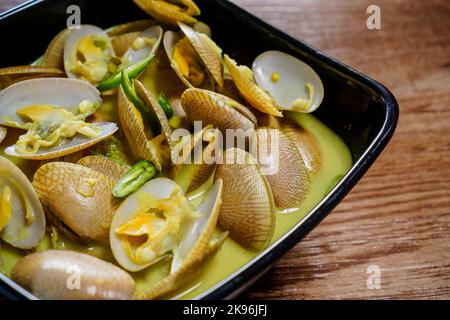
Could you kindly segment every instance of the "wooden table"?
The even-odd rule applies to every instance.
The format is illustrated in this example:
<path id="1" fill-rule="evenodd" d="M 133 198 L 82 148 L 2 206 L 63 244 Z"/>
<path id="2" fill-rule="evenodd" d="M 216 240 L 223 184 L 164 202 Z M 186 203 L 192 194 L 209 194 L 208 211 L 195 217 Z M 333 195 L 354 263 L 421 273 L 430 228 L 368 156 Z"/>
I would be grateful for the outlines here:
<path id="1" fill-rule="evenodd" d="M 361 182 L 319 227 L 289 253 L 262 279 L 246 293 L 245 298 L 256 299 L 380 299 L 384 298 L 397 299 L 450 299 L 450 293 L 450 46 L 450 3 L 446 0 L 413 1 L 409 0 L 339 0 L 233 0 L 238 4 L 298 38 L 318 48 L 380 81 L 393 91 L 400 104 L 401 114 L 398 128 L 392 142 Z M 381 7 L 381 30 L 368 30 L 366 26 L 367 7 L 374 2 Z M 381 289 L 367 289 L 367 267 L 374 264 L 381 268 Z M 1 0 L 0 11 L 21 2 L 17 0 Z"/>

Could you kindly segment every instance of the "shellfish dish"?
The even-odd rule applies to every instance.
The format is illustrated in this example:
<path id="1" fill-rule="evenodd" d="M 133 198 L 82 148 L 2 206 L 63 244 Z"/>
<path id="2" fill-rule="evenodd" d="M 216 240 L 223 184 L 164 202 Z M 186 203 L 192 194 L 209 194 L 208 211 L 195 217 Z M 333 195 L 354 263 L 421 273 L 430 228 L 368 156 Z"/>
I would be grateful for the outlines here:
<path id="1" fill-rule="evenodd" d="M 105 29 L 88 24 L 69 27 L 56 34 L 40 57 L 30 65 L 0 68 L 0 272 L 38 299 L 195 299 L 231 279 L 302 221 L 339 182 L 352 167 L 352 155 L 342 139 L 312 114 L 320 107 L 325 94 L 325 88 L 318 74 L 300 59 L 280 51 L 260 52 L 251 65 L 242 64 L 237 54 L 215 42 L 215 31 L 202 21 L 201 10 L 192 0 L 133 0 L 148 15 L 147 19 L 132 21 Z"/>

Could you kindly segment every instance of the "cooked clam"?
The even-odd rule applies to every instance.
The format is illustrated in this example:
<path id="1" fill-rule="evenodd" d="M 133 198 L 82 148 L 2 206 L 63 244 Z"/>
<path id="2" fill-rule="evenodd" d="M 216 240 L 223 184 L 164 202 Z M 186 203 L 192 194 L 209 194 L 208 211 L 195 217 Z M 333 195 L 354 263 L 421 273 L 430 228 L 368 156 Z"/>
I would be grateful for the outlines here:
<path id="1" fill-rule="evenodd" d="M 36 78 L 44 78 L 61 77 L 65 77 L 65 73 L 59 69 L 52 67 L 26 66 L 17 66 L 15 67 L 9 67 L 0 69 L 0 90 L 5 88 L 15 83 L 26 80 Z"/>
<path id="2" fill-rule="evenodd" d="M 271 95 L 278 103 L 278 109 L 283 110 L 297 111 L 309 113 L 315 111 L 320 105 L 324 96 L 324 89 L 322 81 L 315 71 L 309 66 L 295 57 L 279 51 L 269 51 L 258 56 L 254 62 L 253 67 L 254 77 L 257 84 Z"/>
<path id="3" fill-rule="evenodd" d="M 124 34 L 137 32 L 141 32 L 155 25 L 157 23 L 153 20 L 149 19 L 141 19 L 143 20 L 138 20 L 118 25 L 107 30 L 107 32 L 108 36 L 112 37 L 119 36 Z"/>
<path id="4" fill-rule="evenodd" d="M 154 55 L 159 48 L 162 40 L 163 34 L 163 29 L 159 26 L 153 26 L 136 35 L 136 38 L 132 33 L 131 38 L 135 37 L 131 42 L 128 48 L 125 52 L 122 57 L 122 61 L 121 68 L 125 67 L 132 64 Z M 120 47 L 120 51 L 124 50 Z"/>
<path id="5" fill-rule="evenodd" d="M 64 67 L 67 75 L 71 78 L 76 78 L 84 80 L 94 85 L 98 85 L 102 81 L 117 70 L 120 64 L 120 60 L 116 58 L 110 39 L 105 31 L 95 26 L 89 25 L 83 25 L 78 29 L 70 30 L 65 41 L 64 54 Z"/>
<path id="6" fill-rule="evenodd" d="M 0 124 L 27 130 L 27 133 L 21 136 L 15 145 L 9 147 L 4 151 L 9 155 L 29 159 L 39 160 L 56 158 L 82 150 L 103 140 L 115 133 L 118 129 L 116 123 L 99 123 L 93 124 L 83 121 L 100 107 L 102 101 L 97 90 L 92 86 L 82 81 L 73 79 L 60 79 L 50 78 L 29 80 L 12 85 L 0 93 Z"/>
<path id="7" fill-rule="evenodd" d="M 191 88 L 186 90 L 182 96 L 182 105 L 186 113 L 188 118 L 191 122 L 198 121 L 202 121 L 203 124 L 210 125 L 220 129 L 224 135 L 227 129 L 241 129 L 245 131 L 249 129 L 254 129 L 257 121 L 255 116 L 244 106 L 229 98 L 220 94 L 207 90 Z"/>
<path id="8" fill-rule="evenodd" d="M 117 182 L 129 169 L 129 168 L 117 162 L 110 160 L 106 157 L 102 156 L 88 156 L 80 159 L 77 164 L 91 169 L 101 173 L 111 178 Z"/>
<path id="9" fill-rule="evenodd" d="M 238 66 L 236 62 L 227 55 L 224 55 L 224 62 L 232 78 L 243 97 L 256 109 L 264 113 L 282 118 L 282 114 L 279 110 L 281 107 L 270 95 L 257 85 L 254 78 L 252 70 L 245 66 Z"/>
<path id="10" fill-rule="evenodd" d="M 45 219 L 44 212 L 38 197 L 33 187 L 24 173 L 11 162 L 5 158 L 0 156 L 0 238 L 15 247 L 23 249 L 30 249 L 35 247 L 44 235 L 45 229 Z"/>
<path id="11" fill-rule="evenodd" d="M 64 29 L 56 35 L 50 43 L 43 57 L 41 62 L 42 66 L 56 68 L 64 71 L 64 48 L 67 35 L 70 31 L 68 29 Z"/>
<path id="12" fill-rule="evenodd" d="M 184 36 L 172 31 L 167 31 L 164 35 L 164 47 L 172 68 L 185 85 L 189 88 L 195 87 L 212 90 L 223 86 L 223 69 L 219 50 L 209 37 L 195 31 L 186 25 L 180 24 Z"/>
<path id="13" fill-rule="evenodd" d="M 282 131 L 277 129 L 260 128 L 256 130 L 256 140 L 253 144 L 252 154 L 258 157 L 258 162 L 265 170 L 267 179 L 270 184 L 276 204 L 279 208 L 284 209 L 297 208 L 303 200 L 309 187 L 309 178 L 308 173 L 302 158 L 296 146 Z M 271 145 L 276 148 L 268 150 Z"/>
<path id="14" fill-rule="evenodd" d="M 151 16 L 157 20 L 166 23 L 174 25 L 178 22 L 182 22 L 190 24 L 195 24 L 198 20 L 193 17 L 200 15 L 201 12 L 197 5 L 191 0 L 175 0 L 171 1 L 157 0 L 133 0 L 139 7 Z"/>
<path id="15" fill-rule="evenodd" d="M 270 185 L 265 176 L 262 175 L 261 170 L 256 161 L 250 154 L 240 149 L 227 149 L 224 154 L 224 164 L 217 165 L 215 179 L 222 179 L 224 188 L 223 193 L 223 199 L 219 219 L 219 225 L 222 229 L 230 232 L 230 236 L 237 241 L 243 246 L 254 251 L 259 251 L 266 247 L 272 238 L 275 225 L 275 206 Z"/>
<path id="16" fill-rule="evenodd" d="M 150 181 L 123 202 L 117 211 L 111 224 L 110 239 L 112 250 L 117 261 L 125 269 L 133 272 L 142 270 L 166 257 L 171 253 L 175 254 L 174 264 L 178 264 L 185 256 L 197 240 L 207 241 L 211 239 L 217 219 L 221 193 L 221 185 L 220 181 L 209 196 L 197 211 L 192 210 L 181 188 L 174 181 L 164 178 L 159 178 Z"/>
<path id="17" fill-rule="evenodd" d="M 99 172 L 83 166 L 69 163 L 60 162 L 46 163 L 38 169 L 34 176 L 33 185 L 37 193 L 43 204 L 49 207 L 51 211 L 79 236 L 83 238 L 102 241 L 107 241 L 109 234 L 109 230 L 114 213 L 120 202 L 111 195 L 115 184 L 115 180 Z"/>
<path id="18" fill-rule="evenodd" d="M 135 284 L 133 278 L 126 272 L 110 263 L 104 261 L 89 255 L 77 252 L 64 250 L 49 250 L 42 252 L 34 253 L 27 256 L 20 260 L 15 266 L 12 272 L 12 279 L 39 298 L 43 299 L 58 300 L 101 300 L 105 299 L 120 300 L 134 299 L 135 291 Z"/>

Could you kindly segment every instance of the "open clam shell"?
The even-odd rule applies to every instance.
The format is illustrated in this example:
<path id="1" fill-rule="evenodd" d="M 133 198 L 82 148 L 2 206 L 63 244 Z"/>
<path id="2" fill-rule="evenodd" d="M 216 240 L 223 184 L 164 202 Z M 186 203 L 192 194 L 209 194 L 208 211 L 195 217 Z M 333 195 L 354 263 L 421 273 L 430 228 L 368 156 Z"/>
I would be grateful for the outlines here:
<path id="1" fill-rule="evenodd" d="M 256 58 L 253 64 L 253 69 L 255 81 L 260 87 L 268 92 L 280 105 L 279 109 L 306 112 L 314 112 L 320 105 L 324 96 L 324 86 L 319 76 L 310 66 L 298 59 L 285 53 L 277 51 L 269 51 L 262 54 Z M 300 98 L 306 101 L 310 99 L 310 93 L 305 86 L 309 83 L 314 89 L 314 93 L 312 99 L 312 103 L 306 110 L 297 110 L 294 106 L 294 102 Z M 273 81 L 272 74 L 277 74 L 279 78 L 277 81 Z"/>
<path id="2" fill-rule="evenodd" d="M 265 167 L 267 173 L 266 177 L 270 184 L 276 204 L 279 208 L 285 209 L 296 208 L 301 204 L 309 188 L 309 176 L 301 155 L 296 146 L 282 131 L 277 129 L 260 128 L 256 130 L 256 141 L 254 141 L 252 154 L 260 156 L 263 155 L 264 158 L 258 159 L 260 164 Z M 277 143 L 269 151 L 269 146 L 272 146 L 272 141 L 277 141 Z M 265 150 L 261 150 L 264 146 Z"/>
<path id="3" fill-rule="evenodd" d="M 44 212 L 38 197 L 27 177 L 11 162 L 4 157 L 0 157 L 0 191 L 2 206 L 0 214 L 1 218 L 0 221 L 4 221 L 5 215 L 10 215 L 5 224 L 0 229 L 0 238 L 15 247 L 23 249 L 30 249 L 35 247 L 44 236 L 46 223 Z M 4 202 L 10 202 L 11 207 L 11 211 L 8 213 L 4 205 L 8 205 Z M 9 195 L 7 195 L 6 188 L 9 188 Z"/>
<path id="4" fill-rule="evenodd" d="M 249 250 L 258 251 L 262 250 L 271 241 L 275 225 L 275 205 L 270 185 L 265 176 L 262 175 L 261 170 L 256 161 L 250 154 L 240 149 L 227 149 L 224 154 L 224 164 L 218 165 L 216 170 L 215 179 L 222 179 L 224 188 L 223 193 L 223 202 L 221 208 L 218 225 L 224 230 L 229 231 L 231 237 Z"/>
<path id="5" fill-rule="evenodd" d="M 198 121 L 202 121 L 203 125 L 212 125 L 221 130 L 224 135 L 227 129 L 241 129 L 245 131 L 249 129 L 254 129 L 257 121 L 256 118 L 248 109 L 237 102 L 225 96 L 207 90 L 191 88 L 186 90 L 182 96 L 182 105 L 186 113 L 188 118 L 191 122 Z"/>
<path id="6" fill-rule="evenodd" d="M 213 44 L 211 39 L 207 35 L 200 33 L 196 31 L 192 28 L 182 23 L 178 23 L 181 30 L 188 39 L 191 44 L 195 49 L 198 54 L 204 65 L 206 70 L 210 73 L 216 82 L 220 86 L 218 87 L 223 87 L 224 81 L 223 70 L 223 66 L 221 58 L 221 52 L 218 52 L 217 45 Z"/>
<path id="7" fill-rule="evenodd" d="M 113 179 L 113 180 L 118 181 L 129 169 L 129 168 L 117 162 L 108 159 L 108 158 L 101 156 L 88 156 L 80 159 L 77 164 L 91 169 L 101 173 Z"/>
<path id="8" fill-rule="evenodd" d="M 70 30 L 66 37 L 64 49 L 64 66 L 66 73 L 69 78 L 79 78 L 79 76 L 73 72 L 74 68 L 79 61 L 77 46 L 79 45 L 80 40 L 86 37 L 95 35 L 101 38 L 105 43 L 105 47 L 103 51 L 108 59 L 110 59 L 116 56 L 111 43 L 111 40 L 106 32 L 102 29 L 96 26 L 90 25 L 83 25 L 78 29 Z M 88 81 L 92 82 L 95 85 L 101 81 L 108 75 L 107 70 L 103 70 L 99 73 L 104 73 L 103 79 L 89 79 Z M 87 48 L 91 55 L 94 48 Z M 95 78 L 99 77 L 95 74 Z"/>
<path id="9" fill-rule="evenodd" d="M 174 256 L 172 261 L 170 274 L 152 288 L 138 295 L 138 299 L 153 299 L 168 293 L 178 288 L 194 274 L 219 250 L 221 245 L 225 239 L 226 235 L 225 233 L 217 240 L 213 240 L 213 236 L 219 215 L 221 203 L 223 185 L 221 180 L 217 180 L 207 193 L 197 211 L 199 218 L 191 222 L 185 229 L 180 243 L 174 251 Z"/>
<path id="10" fill-rule="evenodd" d="M 33 154 L 24 154 L 17 152 L 15 144 L 4 149 L 6 154 L 12 156 L 30 160 L 42 160 L 53 159 L 78 152 L 96 144 L 106 139 L 114 134 L 119 129 L 115 123 L 104 122 L 106 123 L 95 123 L 95 125 L 101 128 L 100 134 L 95 138 L 90 138 L 78 135 L 62 144 L 53 147 L 45 148 L 40 148 L 39 151 Z"/>
<path id="11" fill-rule="evenodd" d="M 99 105 L 103 104 L 99 91 L 93 86 L 81 80 L 73 79 L 45 78 L 47 79 L 34 79 L 25 81 L 12 85 L 0 92 L 0 125 L 15 126 L 23 129 L 26 122 L 15 112 L 27 106 L 40 105 L 47 105 L 57 107 L 62 107 L 75 114 L 77 113 L 79 104 L 83 101 L 88 101 Z"/>
<path id="12" fill-rule="evenodd" d="M 45 52 L 41 62 L 42 66 L 48 67 L 57 68 L 64 71 L 64 48 L 67 35 L 70 31 L 68 29 L 64 29 L 56 35 L 50 43 Z"/>
<path id="13" fill-rule="evenodd" d="M 17 66 L 13 67 L 9 67 L 0 69 L 0 90 L 6 88 L 11 85 L 15 83 L 35 78 L 46 78 L 65 77 L 65 73 L 62 70 L 52 67 L 26 66 Z"/>
<path id="14" fill-rule="evenodd" d="M 178 43 L 184 39 L 180 34 L 172 31 L 166 31 L 164 35 L 163 42 L 166 53 L 170 62 L 170 65 L 180 79 L 188 88 L 192 88 L 196 87 L 183 73 L 180 67 L 174 58 L 175 47 Z M 192 58 L 196 60 L 201 68 L 204 75 L 204 79 L 201 85 L 197 85 L 203 89 L 214 90 L 216 86 L 216 80 L 213 78 L 212 73 L 204 64 L 204 63 L 193 45 L 189 52 L 194 56 Z M 191 45 L 189 40 L 190 47 Z M 223 80 L 222 83 L 223 86 Z"/>
<path id="15" fill-rule="evenodd" d="M 135 290 L 135 283 L 132 277 L 126 272 L 110 263 L 104 261 L 89 255 L 73 251 L 63 250 L 49 250 L 28 255 L 19 261 L 12 270 L 12 279 L 28 290 L 39 298 L 51 300 L 101 300 L 105 299 L 122 300 L 134 299 Z"/>
<path id="16" fill-rule="evenodd" d="M 51 211 L 69 227 L 73 231 L 82 238 L 103 241 L 107 241 L 109 234 L 109 228 L 115 211 L 119 203 L 117 199 L 113 198 L 112 191 L 115 185 L 115 181 L 110 177 L 89 168 L 74 164 L 61 162 L 46 163 L 38 169 L 34 176 L 33 185 L 43 204 L 49 207 Z"/>
<path id="17" fill-rule="evenodd" d="M 129 49 L 132 45 L 135 40 L 139 35 L 142 32 L 129 32 L 131 33 L 122 34 L 111 38 L 111 42 L 115 52 L 116 53 L 118 57 L 122 57 Z"/>
<path id="18" fill-rule="evenodd" d="M 252 70 L 245 66 L 238 66 L 236 62 L 227 55 L 224 55 L 224 62 L 232 78 L 241 94 L 253 107 L 261 112 L 282 118 L 282 114 L 279 110 L 281 107 L 270 95 L 257 85 L 254 79 Z"/>
<path id="19" fill-rule="evenodd" d="M 197 5 L 191 0 L 160 1 L 150 0 L 133 0 L 141 9 L 151 16 L 157 20 L 167 24 L 176 25 L 177 22 L 183 22 L 189 24 L 193 24 L 197 22 L 197 19 L 193 16 L 199 16 L 201 12 Z"/>
<path id="20" fill-rule="evenodd" d="M 122 57 L 122 65 L 129 65 L 140 61 L 150 56 L 154 55 L 159 48 L 162 41 L 163 33 L 163 29 L 159 26 L 152 26 L 137 35 L 133 40 L 130 45 L 131 45 L 125 52 Z M 148 39 L 155 40 L 151 45 L 145 44 L 141 47 L 135 48 L 132 44 L 140 40 L 140 39 L 144 42 Z M 121 51 L 124 48 L 120 48 Z"/>

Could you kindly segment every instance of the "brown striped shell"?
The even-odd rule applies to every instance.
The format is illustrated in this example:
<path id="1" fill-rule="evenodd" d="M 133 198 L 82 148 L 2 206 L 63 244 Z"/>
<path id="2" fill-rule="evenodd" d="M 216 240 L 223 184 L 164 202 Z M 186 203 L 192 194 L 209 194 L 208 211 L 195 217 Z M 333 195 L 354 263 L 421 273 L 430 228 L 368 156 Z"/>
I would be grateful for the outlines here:
<path id="1" fill-rule="evenodd" d="M 224 230 L 229 231 L 231 237 L 238 242 L 244 247 L 253 251 L 259 251 L 266 247 L 271 240 L 275 225 L 275 206 L 271 189 L 269 183 L 266 178 L 262 175 L 261 170 L 251 155 L 240 149 L 227 149 L 224 154 L 224 160 L 229 159 L 228 163 L 221 164 L 217 166 L 215 179 L 222 179 L 224 184 L 223 201 L 219 218 L 219 226 Z"/>
<path id="2" fill-rule="evenodd" d="M 108 30 L 107 31 L 108 36 L 113 37 L 125 34 L 127 33 L 140 32 L 152 26 L 156 25 L 156 21 L 149 19 L 141 19 L 143 20 L 138 20 L 118 25 L 113 27 Z"/>
<path id="3" fill-rule="evenodd" d="M 125 166 L 117 162 L 108 159 L 108 158 L 101 156 L 88 156 L 80 159 L 77 164 L 91 169 L 101 173 L 111 178 L 116 181 L 117 181 L 130 169 Z"/>
<path id="4" fill-rule="evenodd" d="M 101 173 L 86 167 L 74 164 L 61 162 L 46 163 L 38 169 L 34 176 L 33 185 L 37 193 L 43 204 L 49 207 L 51 211 L 79 236 L 83 238 L 102 241 L 107 241 L 109 234 L 109 230 L 113 215 L 119 203 L 117 199 L 113 198 L 112 193 L 115 183 L 113 179 Z"/>
<path id="5" fill-rule="evenodd" d="M 112 264 L 89 255 L 73 251 L 65 250 L 50 250 L 46 251 L 29 254 L 18 262 L 12 270 L 12 279 L 26 289 L 39 298 L 49 300 L 125 300 L 134 299 L 135 289 L 135 284 L 133 278 L 126 272 Z"/>
<path id="6" fill-rule="evenodd" d="M 59 69 L 52 67 L 26 66 L 17 66 L 13 67 L 9 67 L 0 69 L 0 90 L 6 88 L 11 85 L 15 83 L 31 79 L 38 78 L 66 77 L 65 72 Z"/>
<path id="7" fill-rule="evenodd" d="M 201 14 L 201 12 L 197 5 L 191 0 L 181 0 L 175 1 L 170 1 L 150 0 L 133 0 L 140 8 L 155 19 L 162 22 L 167 24 L 176 25 L 177 22 L 181 22 L 189 24 L 193 24 L 197 22 L 197 19 L 193 17 Z"/>
<path id="8" fill-rule="evenodd" d="M 285 209 L 292 208 L 297 208 L 303 200 L 309 187 L 309 176 L 301 156 L 295 145 L 282 131 L 277 129 L 260 128 L 256 130 L 256 140 L 253 144 L 252 154 L 256 156 L 265 155 L 265 159 L 258 159 L 261 166 L 263 161 L 268 164 L 264 169 L 268 170 L 266 176 L 270 184 L 276 204 L 279 208 Z M 268 149 L 272 144 L 276 149 Z"/>
<path id="9" fill-rule="evenodd" d="M 227 129 L 244 129 L 242 130 L 254 129 L 256 124 L 256 119 L 254 116 L 248 109 L 237 102 L 227 97 L 214 92 L 201 89 L 192 88 L 186 90 L 182 96 L 182 105 L 186 113 L 188 118 L 191 122 L 198 121 L 202 121 L 204 126 L 209 125 L 210 124 L 219 129 L 225 134 Z"/>
<path id="10" fill-rule="evenodd" d="M 64 71 L 64 47 L 66 38 L 69 31 L 68 29 L 64 29 L 56 35 L 50 43 L 46 50 L 42 59 L 41 64 L 46 67 L 50 67 L 59 69 Z"/>
<path id="11" fill-rule="evenodd" d="M 282 114 L 279 110 L 281 107 L 272 97 L 257 85 L 253 77 L 253 72 L 247 66 L 238 66 L 236 62 L 227 55 L 224 55 L 224 61 L 231 76 L 237 87 L 244 98 L 256 109 L 262 112 L 282 118 Z"/>

